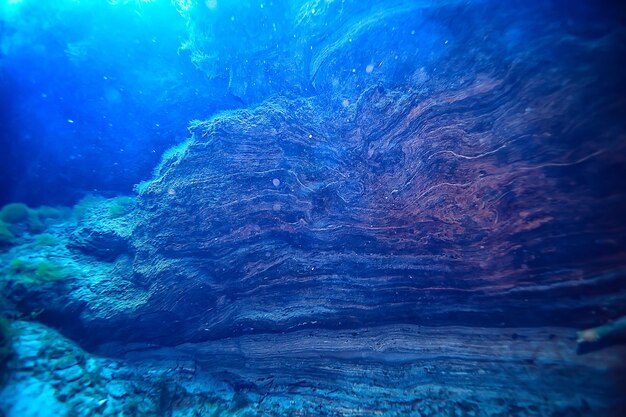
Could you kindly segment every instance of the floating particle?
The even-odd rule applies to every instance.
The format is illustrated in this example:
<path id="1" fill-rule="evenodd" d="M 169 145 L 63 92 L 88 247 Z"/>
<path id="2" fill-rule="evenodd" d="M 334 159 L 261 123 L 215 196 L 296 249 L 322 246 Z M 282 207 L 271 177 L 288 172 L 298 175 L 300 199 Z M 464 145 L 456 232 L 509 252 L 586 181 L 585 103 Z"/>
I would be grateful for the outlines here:
<path id="1" fill-rule="evenodd" d="M 343 99 L 342 101 L 342 105 L 344 108 L 348 107 L 350 103 L 348 99 Z"/>
<path id="2" fill-rule="evenodd" d="M 365 70 L 368 74 L 372 73 L 374 69 L 374 65 L 372 64 L 368 64 L 370 65 L 367 65 Z"/>
<path id="3" fill-rule="evenodd" d="M 167 191 L 168 194 L 172 196 L 176 195 L 176 191 L 174 189 L 170 188 Z"/>
<path id="4" fill-rule="evenodd" d="M 277 187 L 279 186 L 281 182 L 278 178 L 274 178 L 272 181 L 272 184 Z"/>
<path id="5" fill-rule="evenodd" d="M 75 121 L 71 119 L 67 119 L 67 122 L 71 124 L 75 123 L 73 122 Z"/>

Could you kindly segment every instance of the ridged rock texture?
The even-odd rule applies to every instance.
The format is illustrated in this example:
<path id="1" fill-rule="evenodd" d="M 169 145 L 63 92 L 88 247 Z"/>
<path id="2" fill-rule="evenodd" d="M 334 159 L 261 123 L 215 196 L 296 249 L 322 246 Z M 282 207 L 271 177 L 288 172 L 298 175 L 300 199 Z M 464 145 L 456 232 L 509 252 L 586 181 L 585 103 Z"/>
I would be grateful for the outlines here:
<path id="1" fill-rule="evenodd" d="M 136 251 L 133 280 L 151 290 L 150 300 L 133 314 L 136 325 L 112 330 L 111 339 L 175 346 L 186 342 L 196 357 L 213 357 L 201 365 L 267 399 L 266 407 L 286 392 L 303 394 L 301 408 L 313 414 L 370 415 L 373 411 L 434 414 L 460 408 L 459 415 L 584 415 L 589 412 L 619 413 L 623 349 L 590 359 L 597 373 L 575 355 L 574 334 L 560 329 L 593 326 L 626 314 L 625 149 L 623 83 L 613 70 L 624 58 L 624 30 L 601 28 L 584 31 L 570 21 L 532 20 L 541 7 L 516 9 L 507 3 L 496 20 L 478 6 L 448 5 L 430 8 L 407 4 L 346 23 L 343 32 L 322 39 L 308 62 L 308 80 L 316 93 L 308 98 L 273 98 L 252 109 L 226 113 L 208 121 L 192 123 L 192 138 L 165 157 L 153 180 L 140 186 L 138 223 L 131 238 Z M 476 389 L 472 403 L 429 410 L 423 398 L 455 397 L 457 390 Z M 442 364 L 428 384 L 428 361 L 423 358 L 431 345 Z M 541 370 L 543 354 L 552 351 L 563 361 L 551 371 Z M 486 392 L 507 386 L 505 381 L 520 390 L 492 399 Z M 401 333 L 401 325 L 419 325 L 441 330 Z M 361 329 L 372 329 L 364 348 L 357 348 Z M 325 399 L 327 408 L 315 411 L 313 396 Z M 503 328 L 538 328 L 507 336 Z M 396 30 L 404 33 L 396 38 L 381 35 Z M 441 340 L 441 331 L 450 333 L 450 340 Z M 475 387 L 488 377 L 484 390 Z M 407 32 L 417 34 L 407 42 Z"/>
<path id="2" fill-rule="evenodd" d="M 424 65 L 416 69 L 411 83 L 389 88 L 381 82 L 353 97 L 344 92 L 305 99 L 273 99 L 253 109 L 229 113 L 192 126 L 192 139 L 164 159 L 153 181 L 143 185 L 139 198 L 141 218 L 134 234 L 136 279 L 158 290 L 138 315 L 151 314 L 177 326 L 175 334 L 163 327 L 162 342 L 171 344 L 247 333 L 288 330 L 301 327 L 341 328 L 386 323 L 586 326 L 625 314 L 624 267 L 625 252 L 624 189 L 626 147 L 622 98 L 607 67 L 624 32 L 611 32 L 589 38 L 563 33 L 564 27 L 544 27 L 530 40 L 513 40 L 514 27 L 502 34 L 467 11 L 472 26 L 492 35 L 471 49 L 454 37 L 468 32 L 462 12 L 455 21 L 444 20 L 450 38 L 443 37 Z M 372 74 L 385 71 L 386 62 L 376 62 Z M 142 328 L 131 336 L 142 339 Z M 432 15 L 423 20 L 433 26 Z"/>

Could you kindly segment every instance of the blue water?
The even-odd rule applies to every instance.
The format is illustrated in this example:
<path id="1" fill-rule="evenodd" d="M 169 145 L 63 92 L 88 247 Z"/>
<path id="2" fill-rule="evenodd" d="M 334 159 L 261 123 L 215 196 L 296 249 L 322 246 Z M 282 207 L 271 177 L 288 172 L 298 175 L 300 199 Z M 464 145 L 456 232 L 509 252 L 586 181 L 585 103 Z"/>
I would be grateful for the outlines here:
<path id="1" fill-rule="evenodd" d="M 609 0 L 377 0 L 0 0 L 0 362 L 0 416 L 530 416 L 619 416 L 626 411 L 626 180 L 626 6 Z"/>

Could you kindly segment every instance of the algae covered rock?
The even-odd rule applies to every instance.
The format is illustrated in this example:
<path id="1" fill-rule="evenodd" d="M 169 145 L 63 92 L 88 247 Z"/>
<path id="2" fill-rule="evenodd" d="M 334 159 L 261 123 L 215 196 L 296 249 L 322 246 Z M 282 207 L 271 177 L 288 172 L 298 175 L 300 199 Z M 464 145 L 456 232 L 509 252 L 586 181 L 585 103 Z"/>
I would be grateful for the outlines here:
<path id="1" fill-rule="evenodd" d="M 566 62 L 553 61 L 546 71 L 530 76 L 531 61 L 509 73 L 466 74 L 473 79 L 453 90 L 407 92 L 374 88 L 363 93 L 356 104 L 332 114 L 317 100 L 273 100 L 252 111 L 233 112 L 193 126 L 193 140 L 163 162 L 153 181 L 141 186 L 132 241 L 136 249 L 135 274 L 155 291 L 148 302 L 137 311 L 147 325 L 120 336 L 174 344 L 252 332 L 283 331 L 300 326 L 344 327 L 400 321 L 434 324 L 578 325 L 580 320 L 592 323 L 600 302 L 607 316 L 623 313 L 626 293 L 612 294 L 612 288 L 624 279 L 617 260 L 623 235 L 596 226 L 607 220 L 618 230 L 619 217 L 602 218 L 600 212 L 617 212 L 620 203 L 587 186 L 585 178 L 609 164 L 619 143 L 608 134 L 605 141 L 581 141 L 576 147 L 577 157 L 562 159 L 576 134 L 564 135 L 558 125 L 545 126 L 565 114 L 584 114 L 589 102 L 584 94 L 593 84 L 579 84 L 575 93 L 558 87 L 568 75 Z M 564 244 L 544 238 L 558 232 L 573 236 Z M 552 112 L 525 112 L 522 107 L 551 107 Z M 526 80 L 509 91 L 509 77 Z M 598 241 L 598 250 L 588 251 L 587 241 Z M 582 300 L 576 295 L 584 287 L 590 295 Z M 597 106 L 606 98 L 595 96 Z"/>
<path id="2" fill-rule="evenodd" d="M 22 203 L 12 203 L 4 206 L 0 211 L 0 249 L 9 247 L 20 243 L 22 237 L 29 234 L 34 235 L 39 234 L 46 230 L 50 225 L 64 221 L 68 218 L 68 209 L 57 208 L 45 206 L 33 209 Z"/>
<path id="3" fill-rule="evenodd" d="M 8 223 L 16 223 L 23 222 L 28 220 L 30 214 L 30 210 L 25 204 L 19 203 L 13 203 L 5 206 L 0 211 L 0 219 Z"/>
<path id="4" fill-rule="evenodd" d="M 70 247 L 101 260 L 106 261 L 112 261 L 124 254 L 128 254 L 131 250 L 128 240 L 117 233 L 111 230 L 93 229 L 89 227 L 82 227 L 71 236 Z"/>
<path id="5" fill-rule="evenodd" d="M 95 197 L 88 197 L 79 202 L 74 210 L 78 223 L 76 229 L 70 237 L 69 246 L 74 249 L 100 260 L 110 262 L 122 255 L 132 254 L 133 250 L 128 238 L 130 233 L 132 219 L 126 217 L 134 208 L 134 199 L 129 197 L 121 197 L 109 200 Z"/>

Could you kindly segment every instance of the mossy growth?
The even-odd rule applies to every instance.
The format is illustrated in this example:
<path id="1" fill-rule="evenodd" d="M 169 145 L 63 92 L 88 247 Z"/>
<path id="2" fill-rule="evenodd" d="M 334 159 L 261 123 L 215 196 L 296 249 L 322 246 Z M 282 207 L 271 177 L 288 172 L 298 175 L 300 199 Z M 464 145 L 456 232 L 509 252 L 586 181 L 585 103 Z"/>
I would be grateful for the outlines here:
<path id="1" fill-rule="evenodd" d="M 185 155 L 193 142 L 193 138 L 190 138 L 168 149 L 164 152 L 158 165 L 153 169 L 153 177 L 156 178 L 161 177 L 165 172 L 168 167 L 178 163 Z M 139 194 L 146 192 L 153 183 L 155 179 L 150 179 L 139 183 L 134 186 L 134 190 Z M 201 122 L 196 121 L 196 125 L 200 124 Z M 193 121 L 192 126 L 193 128 Z"/>
<path id="2" fill-rule="evenodd" d="M 60 207 L 42 206 L 36 209 L 37 216 L 41 221 L 52 220 L 61 220 L 69 218 L 72 214 L 72 210 L 67 207 Z"/>
<path id="3" fill-rule="evenodd" d="M 59 244 L 60 243 L 59 239 L 55 236 L 51 234 L 47 233 L 41 233 L 43 234 L 36 235 L 34 241 L 36 245 L 41 246 L 55 246 Z"/>
<path id="4" fill-rule="evenodd" d="M 7 223 L 19 223 L 28 221 L 30 212 L 29 208 L 25 204 L 21 203 L 12 203 L 4 206 L 0 212 L 0 220 L 1 220 Z"/>
<path id="5" fill-rule="evenodd" d="M 16 274 L 22 273 L 27 271 L 28 267 L 27 263 L 24 260 L 17 258 L 13 260 L 12 260 L 10 264 L 10 268 L 13 274 L 14 273 L 18 273 Z"/>
<path id="6" fill-rule="evenodd" d="M 106 199 L 102 197 L 97 196 L 89 195 L 80 200 L 74 207 L 73 212 L 74 216 L 78 222 L 83 221 L 88 211 L 93 208 L 104 202 Z"/>
<path id="7" fill-rule="evenodd" d="M 50 282 L 68 279 L 71 275 L 67 268 L 52 262 L 45 260 L 31 262 L 16 258 L 10 264 L 8 277 L 18 283 L 29 285 L 39 285 Z"/>
<path id="8" fill-rule="evenodd" d="M 11 203 L 3 207 L 0 211 L 0 246 L 4 240 L 5 245 L 13 240 L 14 236 L 8 225 L 17 225 L 21 224 L 26 225 L 26 228 L 15 227 L 19 231 L 27 231 L 34 235 L 43 232 L 47 227 L 46 223 L 50 221 L 60 220 L 71 216 L 71 210 L 68 208 L 56 208 L 47 206 L 43 206 L 37 209 L 32 209 L 22 203 Z"/>
<path id="9" fill-rule="evenodd" d="M 110 201 L 109 210 L 109 218 L 117 218 L 125 215 L 129 213 L 134 207 L 136 202 L 135 198 L 126 196 L 124 196 L 115 198 Z"/>
<path id="10" fill-rule="evenodd" d="M 46 228 L 46 225 L 35 215 L 37 214 L 34 214 L 29 217 L 27 221 L 28 229 L 31 233 L 36 234 L 43 232 Z"/>
<path id="11" fill-rule="evenodd" d="M 43 261 L 38 263 L 36 267 L 35 274 L 39 281 L 54 281 L 68 278 L 69 276 L 66 270 L 62 267 L 56 264 L 47 261 Z"/>

